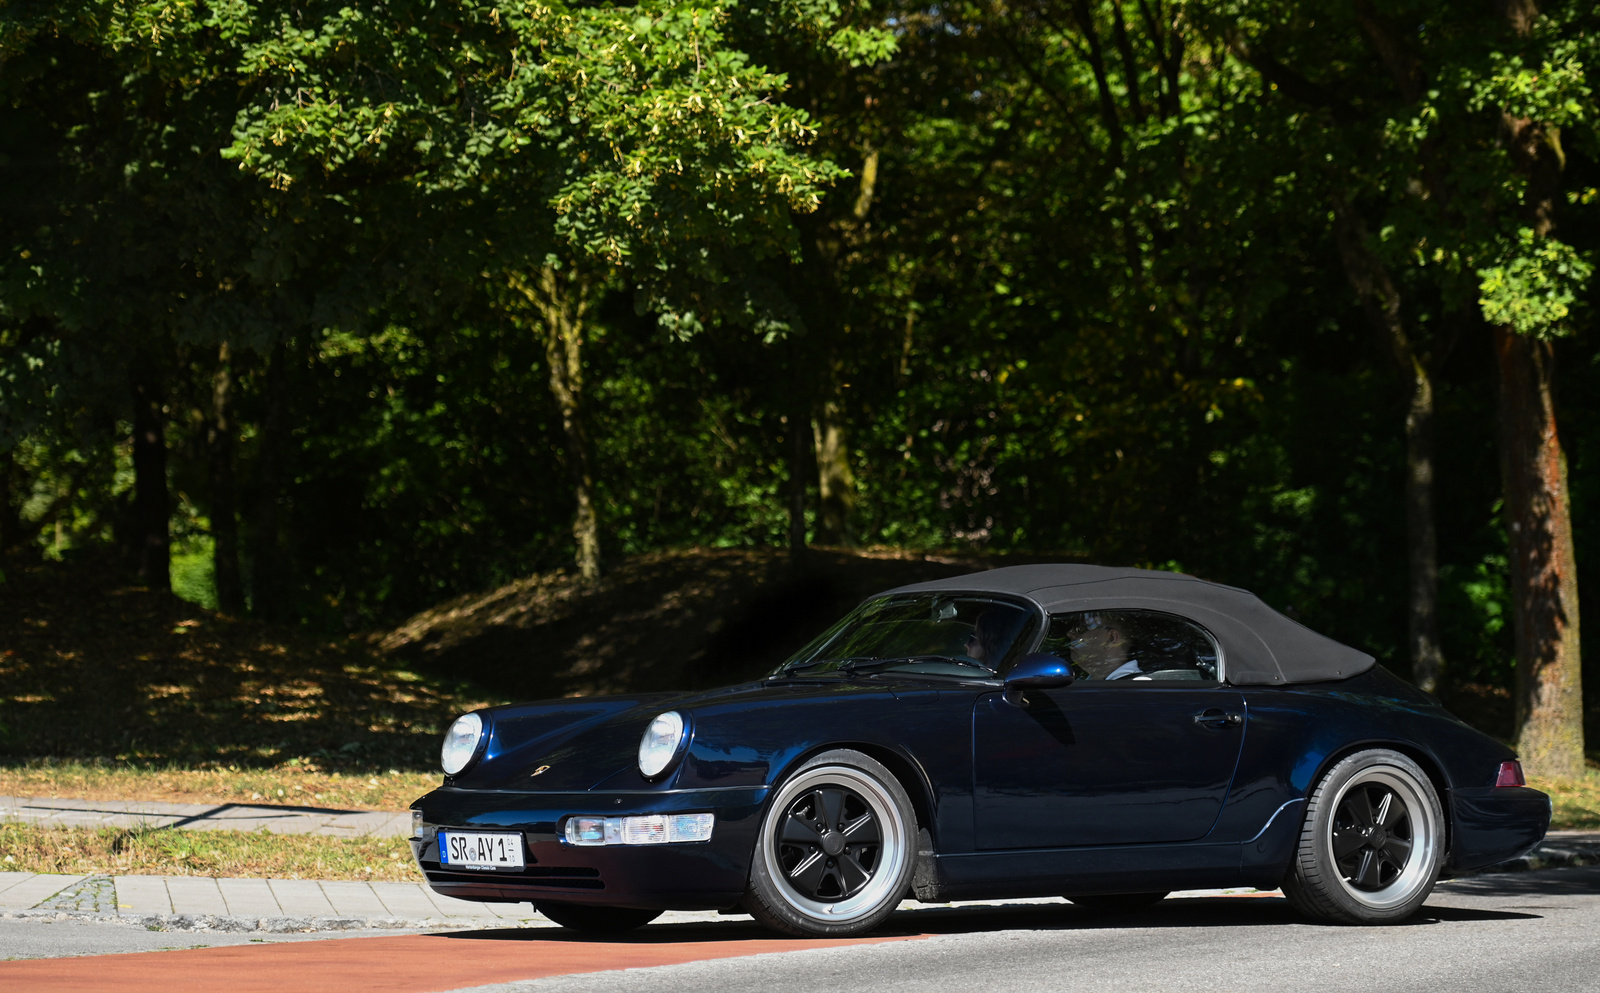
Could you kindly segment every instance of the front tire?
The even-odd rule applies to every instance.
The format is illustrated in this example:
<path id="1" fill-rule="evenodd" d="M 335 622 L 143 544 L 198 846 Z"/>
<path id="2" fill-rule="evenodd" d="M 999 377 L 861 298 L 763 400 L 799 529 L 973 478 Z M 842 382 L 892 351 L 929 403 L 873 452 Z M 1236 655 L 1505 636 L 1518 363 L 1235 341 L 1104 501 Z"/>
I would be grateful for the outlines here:
<path id="1" fill-rule="evenodd" d="M 744 906 L 758 922 L 783 933 L 805 937 L 837 937 L 861 934 L 877 926 L 894 911 L 908 889 L 914 866 L 912 839 L 918 835 L 914 811 L 904 788 L 883 765 L 859 751 L 841 749 L 822 753 L 801 766 L 775 793 L 761 825 Z"/>
<path id="2" fill-rule="evenodd" d="M 540 901 L 534 905 L 537 911 L 552 921 L 566 928 L 583 933 L 599 935 L 612 935 L 625 933 L 647 924 L 664 911 Z"/>
<path id="3" fill-rule="evenodd" d="M 1309 798 L 1297 853 L 1282 888 L 1292 903 L 1307 916 L 1332 923 L 1369 925 L 1395 923 L 1412 915 L 1429 896 L 1439 876 L 1444 855 L 1444 816 L 1437 793 L 1423 770 L 1409 757 L 1386 748 L 1355 753 L 1336 764 L 1320 781 Z"/>

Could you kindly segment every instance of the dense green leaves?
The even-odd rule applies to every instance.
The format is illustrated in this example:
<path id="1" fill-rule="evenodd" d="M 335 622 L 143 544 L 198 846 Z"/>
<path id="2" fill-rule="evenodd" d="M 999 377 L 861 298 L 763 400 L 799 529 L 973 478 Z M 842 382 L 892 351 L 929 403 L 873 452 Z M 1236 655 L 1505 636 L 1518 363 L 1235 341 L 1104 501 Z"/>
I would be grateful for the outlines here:
<path id="1" fill-rule="evenodd" d="M 814 536 L 911 548 L 972 547 L 1187 569 L 1254 588 L 1316 626 L 1405 666 L 1407 395 L 1393 343 L 1374 334 L 1374 305 L 1433 379 L 1443 642 L 1462 685 L 1508 679 L 1508 585 L 1486 324 L 1552 340 L 1580 385 L 1593 378 L 1596 16 L 1580 3 L 1551 4 L 1522 32 L 1499 9 L 1414 0 L 1384 6 L 1319 0 L 961 2 L 917 8 L 859 0 L 655 0 L 629 5 L 459 0 L 127 0 L 7 6 L 0 14 L 1 178 L 12 194 L 0 216 L 0 446 L 12 446 L 6 486 L 30 546 L 59 555 L 127 527 L 129 356 L 140 356 L 167 393 L 176 525 L 198 537 L 214 532 L 214 392 L 222 342 L 233 346 L 238 504 L 248 574 L 281 548 L 297 615 L 322 626 L 377 623 L 457 592 L 572 559 L 575 467 L 586 458 L 606 554 L 680 545 L 781 545 L 797 477 Z M 1595 389 L 1560 394 L 1576 503 L 1593 504 Z"/>

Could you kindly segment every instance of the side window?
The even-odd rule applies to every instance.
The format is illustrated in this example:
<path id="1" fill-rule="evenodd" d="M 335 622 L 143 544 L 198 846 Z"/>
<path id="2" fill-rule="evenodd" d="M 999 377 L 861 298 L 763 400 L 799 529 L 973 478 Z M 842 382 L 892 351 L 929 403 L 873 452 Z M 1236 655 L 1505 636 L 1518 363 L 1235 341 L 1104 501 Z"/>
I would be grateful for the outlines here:
<path id="1" fill-rule="evenodd" d="M 1051 615 L 1049 630 L 1041 648 L 1067 659 L 1079 679 L 1098 681 L 1214 681 L 1218 679 L 1218 650 L 1214 638 L 1198 624 L 1176 615 L 1151 610 L 1102 610 Z"/>

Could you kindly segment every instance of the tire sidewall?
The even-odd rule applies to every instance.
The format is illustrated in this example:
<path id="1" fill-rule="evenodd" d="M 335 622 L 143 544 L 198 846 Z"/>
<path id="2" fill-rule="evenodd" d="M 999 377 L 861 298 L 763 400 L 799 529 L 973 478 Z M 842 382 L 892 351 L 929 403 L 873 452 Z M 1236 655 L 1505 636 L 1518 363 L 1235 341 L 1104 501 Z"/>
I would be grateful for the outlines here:
<path id="1" fill-rule="evenodd" d="M 1313 794 L 1296 867 L 1297 882 L 1326 912 L 1317 915 L 1362 924 L 1390 923 L 1410 916 L 1425 902 L 1439 876 L 1444 859 L 1446 831 L 1442 806 L 1431 780 L 1414 760 L 1391 749 L 1370 749 L 1344 758 L 1323 778 Z M 1358 890 L 1343 878 L 1332 849 L 1333 824 L 1340 804 L 1352 788 L 1369 783 L 1381 784 L 1400 794 L 1412 823 L 1413 850 L 1399 878 L 1387 889 L 1373 894 Z"/>
<path id="2" fill-rule="evenodd" d="M 918 825 L 910 799 L 896 777 L 872 757 L 850 749 L 836 749 L 819 754 L 798 767 L 774 791 L 762 820 L 753 857 L 746 907 L 758 920 L 788 933 L 820 937 L 846 936 L 868 932 L 893 912 L 907 892 L 915 865 Z M 848 909 L 843 920 L 831 919 L 818 909 L 822 906 L 791 889 L 783 878 L 773 838 L 779 821 L 800 793 L 834 779 L 863 798 L 874 809 L 883 839 L 879 863 L 869 887 L 874 897 Z M 877 790 L 861 788 L 868 783 L 876 784 Z M 853 904 L 854 897 L 840 904 Z M 891 836 L 894 851 L 888 850 Z"/>

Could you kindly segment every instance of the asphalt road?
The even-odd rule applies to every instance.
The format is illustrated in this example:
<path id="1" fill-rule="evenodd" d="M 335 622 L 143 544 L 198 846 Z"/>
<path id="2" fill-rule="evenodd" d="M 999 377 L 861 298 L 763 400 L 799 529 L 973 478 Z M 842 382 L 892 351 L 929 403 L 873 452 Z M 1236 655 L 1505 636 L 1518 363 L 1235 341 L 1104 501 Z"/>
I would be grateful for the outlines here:
<path id="1" fill-rule="evenodd" d="M 1232 993 L 1339 990 L 1384 993 L 1512 993 L 1600 991 L 1600 868 L 1577 868 L 1471 878 L 1441 885 L 1422 913 L 1405 925 L 1372 929 L 1303 924 L 1280 897 L 1172 899 L 1136 916 L 1097 919 L 1068 906 L 904 911 L 893 920 L 893 930 L 933 934 L 922 939 L 552 978 L 473 988 L 474 993 L 670 993 L 713 989 L 721 993 L 771 993 L 775 990 L 829 991 L 982 991 L 1228 991 Z"/>
<path id="2" fill-rule="evenodd" d="M 746 917 L 652 925 L 618 942 L 596 942 L 553 928 L 496 928 L 428 934 L 342 932 L 303 936 L 147 931 L 121 924 L 0 920 L 0 959 L 33 959 L 0 963 L 0 988 L 71 991 L 103 989 L 134 993 L 205 991 L 430 993 L 453 988 L 488 993 L 637 993 L 823 991 L 1077 991 L 1338 991 L 1514 993 L 1547 990 L 1600 992 L 1600 866 L 1480 877 L 1441 885 L 1422 913 L 1405 925 L 1379 929 L 1305 924 L 1280 897 L 1174 897 L 1140 914 L 1103 918 L 1063 903 L 905 910 L 872 940 L 822 948 L 801 940 L 775 940 Z M 186 948 L 152 955 L 115 954 Z"/>

